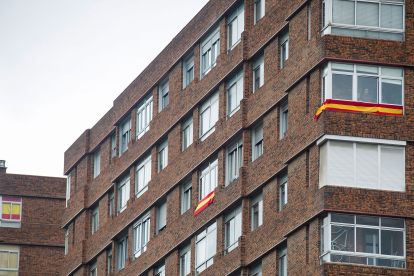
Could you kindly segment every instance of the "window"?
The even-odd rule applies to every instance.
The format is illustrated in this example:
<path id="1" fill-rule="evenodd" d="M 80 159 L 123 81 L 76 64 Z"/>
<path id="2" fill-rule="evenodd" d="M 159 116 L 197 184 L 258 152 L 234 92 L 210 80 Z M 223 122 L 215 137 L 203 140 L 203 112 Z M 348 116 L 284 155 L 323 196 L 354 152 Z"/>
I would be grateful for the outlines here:
<path id="1" fill-rule="evenodd" d="M 183 88 L 187 87 L 194 79 L 194 55 L 192 52 L 189 57 L 186 58 L 183 62 Z"/>
<path id="2" fill-rule="evenodd" d="M 263 126 L 261 123 L 260 125 L 253 129 L 253 133 L 252 138 L 253 145 L 252 149 L 253 151 L 252 158 L 253 156 L 253 161 L 255 160 L 263 154 Z"/>
<path id="3" fill-rule="evenodd" d="M 122 155 L 128 148 L 128 144 L 131 139 L 131 119 L 129 116 L 120 126 L 120 131 L 119 135 L 120 139 L 119 140 L 120 147 L 119 156 L 123 156 Z"/>
<path id="4" fill-rule="evenodd" d="M 193 142 L 193 117 L 191 117 L 185 121 L 183 125 L 183 138 L 182 136 L 183 142 L 183 151 L 190 146 Z"/>
<path id="5" fill-rule="evenodd" d="M 200 53 L 201 51 L 201 78 L 205 76 L 211 69 L 215 67 L 216 63 L 216 59 L 217 57 L 220 53 L 220 40 L 219 42 L 220 35 L 220 31 L 219 26 L 215 29 L 202 41 L 201 46 Z"/>
<path id="6" fill-rule="evenodd" d="M 196 275 L 200 273 L 213 264 L 213 257 L 216 253 L 217 241 L 217 232 L 216 227 L 217 229 L 216 221 L 206 228 L 196 236 Z"/>
<path id="7" fill-rule="evenodd" d="M 69 237 L 69 228 L 66 229 L 65 240 L 65 255 L 69 254 L 68 253 L 68 249 Z"/>
<path id="8" fill-rule="evenodd" d="M 159 112 L 160 112 L 168 105 L 169 101 L 169 80 L 167 76 L 166 80 L 162 81 L 159 87 Z"/>
<path id="9" fill-rule="evenodd" d="M 262 192 L 252 198 L 252 231 L 254 230 L 263 224 L 263 199 Z"/>
<path id="10" fill-rule="evenodd" d="M 160 265 L 160 266 L 156 268 L 155 273 L 157 274 L 154 276 L 165 276 L 165 264 L 164 264 Z"/>
<path id="11" fill-rule="evenodd" d="M 330 137 L 337 140 L 329 140 L 322 144 L 319 141 L 320 149 L 320 188 L 326 185 L 335 186 L 340 186 L 398 191 L 405 192 L 405 142 L 375 139 L 363 139 L 355 137 L 337 136 Z M 361 142 L 353 142 L 352 139 L 355 139 Z M 383 144 L 394 142 L 394 144 Z M 343 139 L 349 139 L 345 142 Z"/>
<path id="12" fill-rule="evenodd" d="M 151 94 L 146 97 L 147 98 L 140 103 L 137 108 L 136 127 L 136 138 L 138 139 L 142 137 L 149 129 L 151 120 L 152 120 L 153 102 L 153 95 Z"/>
<path id="13" fill-rule="evenodd" d="M 164 202 L 158 206 L 157 209 L 157 234 L 158 234 L 166 228 L 166 220 L 167 206 L 166 202 Z"/>
<path id="14" fill-rule="evenodd" d="M 403 105 L 403 94 L 404 72 L 402 68 L 393 68 L 351 64 L 330 62 L 323 70 L 323 99 L 331 99 L 355 101 L 384 104 Z"/>
<path id="15" fill-rule="evenodd" d="M 261 262 L 255 265 L 251 268 L 251 275 L 254 276 L 262 276 L 262 266 Z"/>
<path id="16" fill-rule="evenodd" d="M 287 247 L 286 245 L 279 249 L 279 276 L 287 276 Z"/>
<path id="17" fill-rule="evenodd" d="M 92 214 L 92 236 L 99 228 L 99 206 L 97 206 L 93 209 Z"/>
<path id="18" fill-rule="evenodd" d="M 112 216 L 114 212 L 114 191 L 111 191 L 109 197 L 109 215 Z"/>
<path id="19" fill-rule="evenodd" d="M 401 268 L 405 268 L 405 261 L 406 257 L 405 248 L 405 219 L 382 217 L 333 213 L 329 213 L 323 220 L 322 225 L 322 251 L 321 262 L 349 263 L 365 265 L 379 266 Z"/>
<path id="20" fill-rule="evenodd" d="M 135 177 L 135 193 L 137 199 L 139 197 L 148 190 L 148 184 L 151 179 L 151 154 L 148 155 L 148 156 L 144 158 L 144 159 L 141 163 L 136 166 Z"/>
<path id="21" fill-rule="evenodd" d="M 215 159 L 211 161 L 201 169 L 200 178 L 199 196 L 200 196 L 199 200 L 201 200 L 204 198 L 217 187 L 218 176 L 217 174 L 218 170 L 217 165 L 218 167 L 218 161 L 216 157 Z"/>
<path id="22" fill-rule="evenodd" d="M 238 239 L 241 235 L 241 209 L 242 209 L 241 205 L 240 205 L 230 212 L 226 214 L 225 233 L 225 238 L 226 236 L 225 243 L 225 253 L 228 253 L 238 246 Z"/>
<path id="23" fill-rule="evenodd" d="M 94 178 L 96 178 L 100 173 L 100 151 L 99 149 L 96 153 L 95 151 L 94 158 Z"/>
<path id="24" fill-rule="evenodd" d="M 91 264 L 90 269 L 90 276 L 97 276 L 97 262 L 95 262 Z"/>
<path id="25" fill-rule="evenodd" d="M 66 186 L 66 206 L 67 208 L 67 203 L 70 198 L 71 182 L 71 174 L 68 174 Z"/>
<path id="26" fill-rule="evenodd" d="M 235 75 L 231 78 L 227 85 L 228 86 L 227 91 L 227 115 L 228 119 L 230 117 L 239 110 L 240 106 L 240 102 L 243 97 L 243 70 L 241 70 Z"/>
<path id="27" fill-rule="evenodd" d="M 239 175 L 239 171 L 242 165 L 243 159 L 243 149 L 242 140 L 240 140 L 227 148 L 227 180 L 226 185 L 228 185 L 236 179 L 237 179 Z"/>
<path id="28" fill-rule="evenodd" d="M 265 13 L 265 0 L 255 0 L 254 9 L 254 24 L 257 24 L 260 19 L 264 17 Z"/>
<path id="29" fill-rule="evenodd" d="M 118 241 L 118 245 L 117 268 L 117 273 L 125 267 L 125 261 L 128 257 L 128 236 L 125 236 Z"/>
<path id="30" fill-rule="evenodd" d="M 280 41 L 281 49 L 281 68 L 283 68 L 285 67 L 285 63 L 289 57 L 289 33 L 287 30 L 281 37 L 281 43 Z"/>
<path id="31" fill-rule="evenodd" d="M 308 40 L 311 40 L 311 20 L 312 22 L 311 15 L 311 4 L 309 1 L 308 6 L 307 16 L 308 18 Z"/>
<path id="32" fill-rule="evenodd" d="M 0 226 L 3 227 L 20 228 L 21 226 L 21 217 L 22 201 L 22 197 L 0 196 L 1 206 L 1 213 L 2 215 L 0 221 Z"/>
<path id="33" fill-rule="evenodd" d="M 253 93 L 263 86 L 264 82 L 264 55 L 261 55 L 259 58 L 254 61 L 253 70 Z"/>
<path id="34" fill-rule="evenodd" d="M 118 214 L 119 214 L 125 210 L 127 206 L 127 202 L 129 198 L 130 192 L 130 180 L 129 176 L 126 176 L 118 185 Z"/>
<path id="35" fill-rule="evenodd" d="M 404 27 L 405 17 L 404 11 L 405 9 L 404 0 L 392 0 L 387 2 L 379 0 L 359 0 L 355 1 L 335 0 L 323 0 L 324 11 L 323 34 L 331 34 L 361 37 L 396 40 L 400 41 L 404 40 L 404 35 L 405 25 Z"/>
<path id="36" fill-rule="evenodd" d="M 108 274 L 110 274 L 112 270 L 112 249 L 111 247 L 108 251 L 108 256 L 107 263 L 108 261 L 107 265 L 108 269 Z"/>
<path id="37" fill-rule="evenodd" d="M 218 120 L 218 104 L 219 94 L 217 90 L 212 96 L 201 105 L 200 112 L 200 137 L 201 141 L 204 141 L 209 135 L 215 131 L 215 125 Z"/>
<path id="38" fill-rule="evenodd" d="M 192 189 L 192 185 L 191 181 L 185 185 L 183 185 L 182 192 L 182 201 L 181 214 L 185 213 L 185 212 L 191 208 L 191 201 Z"/>
<path id="39" fill-rule="evenodd" d="M 161 172 L 168 164 L 168 139 L 167 139 L 159 145 L 158 150 L 158 172 Z"/>
<path id="40" fill-rule="evenodd" d="M 190 274 L 191 268 L 191 244 L 188 244 L 180 250 L 180 276 L 186 276 Z"/>
<path id="41" fill-rule="evenodd" d="M 111 141 L 111 159 L 116 156 L 116 134 L 114 134 L 113 136 L 112 134 Z"/>
<path id="42" fill-rule="evenodd" d="M 241 34 L 244 30 L 244 3 L 243 3 L 236 8 L 230 15 L 228 18 L 228 49 L 230 50 L 234 48 L 241 40 Z"/>
<path id="43" fill-rule="evenodd" d="M 280 106 L 280 139 L 284 138 L 285 133 L 288 129 L 288 102 L 286 101 L 285 103 Z"/>
<path id="44" fill-rule="evenodd" d="M 0 274 L 3 275 L 17 276 L 18 275 L 19 263 L 19 246 L 15 245 L 0 244 Z"/>
<path id="45" fill-rule="evenodd" d="M 134 258 L 138 258 L 140 255 L 146 251 L 147 245 L 150 239 L 150 213 L 148 213 L 145 215 L 134 224 L 133 233 L 134 233 L 133 248 L 133 254 Z"/>
<path id="46" fill-rule="evenodd" d="M 288 202 L 288 180 L 287 173 L 279 178 L 279 199 L 280 211 L 282 211 L 284 209 L 284 205 Z"/>

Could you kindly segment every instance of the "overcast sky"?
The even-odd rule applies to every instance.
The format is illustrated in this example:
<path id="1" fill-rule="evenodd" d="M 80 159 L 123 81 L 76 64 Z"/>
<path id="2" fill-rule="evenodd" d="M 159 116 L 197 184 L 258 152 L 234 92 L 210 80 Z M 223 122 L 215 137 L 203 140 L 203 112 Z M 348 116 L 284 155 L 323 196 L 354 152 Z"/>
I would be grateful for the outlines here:
<path id="1" fill-rule="evenodd" d="M 195 15 L 209 0 L 53 0 L 0 0 L 0 160 L 6 160 L 7 173 L 52 176 L 63 176 L 64 152 L 87 128 L 91 128 L 112 106 L 114 100 L 139 74 Z"/>

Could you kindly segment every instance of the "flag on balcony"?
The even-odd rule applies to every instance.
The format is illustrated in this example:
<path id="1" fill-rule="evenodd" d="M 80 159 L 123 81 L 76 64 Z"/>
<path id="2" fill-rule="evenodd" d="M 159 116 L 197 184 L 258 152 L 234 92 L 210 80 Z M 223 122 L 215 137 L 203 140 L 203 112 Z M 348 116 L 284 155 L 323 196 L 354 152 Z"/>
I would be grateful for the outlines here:
<path id="1" fill-rule="evenodd" d="M 214 198 L 214 191 L 211 191 L 206 197 L 200 201 L 194 213 L 194 217 L 195 216 L 197 215 L 209 205 L 213 202 Z"/>
<path id="2" fill-rule="evenodd" d="M 383 104 L 379 104 L 360 102 L 349 101 L 337 100 L 327 99 L 321 106 L 318 110 L 314 118 L 317 119 L 323 110 L 335 110 L 353 112 L 370 113 L 379 114 L 392 115 L 403 116 L 403 106 L 395 105 Z"/>

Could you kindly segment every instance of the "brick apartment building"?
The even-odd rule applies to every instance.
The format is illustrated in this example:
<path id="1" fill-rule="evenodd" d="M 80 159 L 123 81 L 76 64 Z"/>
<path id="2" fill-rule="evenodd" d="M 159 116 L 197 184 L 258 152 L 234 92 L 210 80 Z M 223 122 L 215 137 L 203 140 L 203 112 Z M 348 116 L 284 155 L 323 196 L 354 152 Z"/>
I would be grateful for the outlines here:
<path id="1" fill-rule="evenodd" d="M 0 209 L 1 213 L 0 224 L 0 275 L 14 276 L 53 275 L 59 275 L 64 261 L 64 232 L 61 228 L 61 213 L 65 207 L 65 178 L 12 174 L 6 173 L 5 161 L 0 159 Z"/>
<path id="2" fill-rule="evenodd" d="M 414 171 L 414 86 L 413 24 L 414 1 L 394 0 L 211 0 L 184 28 L 154 60 L 114 101 L 113 107 L 90 129 L 86 130 L 65 153 L 64 173 L 68 176 L 67 191 L 67 207 L 64 212 L 62 226 L 66 232 L 67 253 L 61 275 L 174 275 L 230 275 L 414 275 Z"/>

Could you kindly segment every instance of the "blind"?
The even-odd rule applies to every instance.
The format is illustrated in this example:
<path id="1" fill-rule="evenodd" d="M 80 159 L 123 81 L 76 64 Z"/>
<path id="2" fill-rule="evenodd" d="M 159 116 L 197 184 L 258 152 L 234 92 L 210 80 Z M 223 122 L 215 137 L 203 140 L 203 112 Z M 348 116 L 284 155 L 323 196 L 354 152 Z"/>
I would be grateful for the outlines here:
<path id="1" fill-rule="evenodd" d="M 320 148 L 320 159 L 319 178 L 319 186 L 320 188 L 326 185 L 327 185 L 327 161 L 328 157 L 327 155 L 328 149 L 327 151 L 328 145 L 328 143 L 324 143 Z"/>
<path id="2" fill-rule="evenodd" d="M 333 7 L 332 8 L 332 19 L 333 23 L 339 23 L 343 24 L 354 25 L 355 23 L 355 14 L 354 10 L 355 8 L 355 4 L 353 1 L 337 0 L 333 0 L 332 3 Z"/>
<path id="3" fill-rule="evenodd" d="M 357 14 L 356 23 L 357 25 L 368 26 L 379 27 L 379 4 L 377 3 L 357 2 Z"/>
<path id="4" fill-rule="evenodd" d="M 257 129 L 255 133 L 255 141 L 256 145 L 259 141 L 263 140 L 263 127 L 261 127 Z"/>
<path id="5" fill-rule="evenodd" d="M 381 7 L 381 23 L 380 23 L 382 28 L 403 29 L 403 6 L 401 5 L 388 5 L 382 4 Z"/>
<path id="6" fill-rule="evenodd" d="M 348 142 L 329 141 L 330 145 L 329 150 L 329 166 L 328 177 L 329 185 L 353 187 L 354 185 L 354 166 L 353 143 Z"/>
<path id="7" fill-rule="evenodd" d="M 159 230 L 166 226 L 166 202 L 159 207 L 159 213 L 158 230 Z"/>
<path id="8" fill-rule="evenodd" d="M 357 143 L 356 146 L 356 187 L 365 188 L 378 189 L 378 145 L 366 144 L 361 143 Z"/>
<path id="9" fill-rule="evenodd" d="M 380 179 L 380 189 L 386 190 L 399 191 L 405 191 L 405 170 L 404 149 L 397 147 L 389 147 L 381 146 L 381 156 Z"/>

